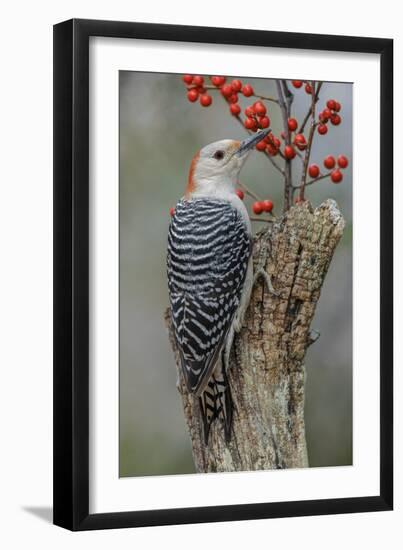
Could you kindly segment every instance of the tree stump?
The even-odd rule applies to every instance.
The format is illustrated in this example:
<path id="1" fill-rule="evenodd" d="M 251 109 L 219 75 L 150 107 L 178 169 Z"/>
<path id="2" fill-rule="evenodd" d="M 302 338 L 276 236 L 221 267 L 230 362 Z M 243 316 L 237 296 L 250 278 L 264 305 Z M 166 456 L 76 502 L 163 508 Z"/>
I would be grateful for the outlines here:
<path id="1" fill-rule="evenodd" d="M 258 279 L 254 287 L 242 330 L 235 338 L 231 354 L 228 376 L 234 407 L 231 441 L 227 445 L 220 421 L 214 422 L 211 428 L 208 446 L 204 445 L 203 430 L 198 402 L 185 388 L 168 308 L 165 319 L 176 361 L 179 379 L 179 388 L 192 445 L 193 458 L 197 472 L 223 472 L 308 467 L 304 417 L 305 381 L 304 359 L 308 347 L 316 338 L 310 327 L 325 277 L 336 247 L 343 233 L 345 222 L 334 200 L 327 200 L 314 211 L 307 201 L 290 209 L 276 222 L 267 224 L 254 238 L 253 258 L 255 272 L 261 268 L 269 275 L 276 294 L 270 292 L 263 276 Z"/>

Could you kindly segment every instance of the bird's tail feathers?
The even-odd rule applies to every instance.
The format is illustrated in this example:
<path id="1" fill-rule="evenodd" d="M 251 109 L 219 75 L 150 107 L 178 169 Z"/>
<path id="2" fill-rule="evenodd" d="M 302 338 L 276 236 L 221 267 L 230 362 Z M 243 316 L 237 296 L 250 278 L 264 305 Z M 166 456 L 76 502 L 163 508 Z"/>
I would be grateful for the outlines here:
<path id="1" fill-rule="evenodd" d="M 204 437 L 205 444 L 207 445 L 211 426 L 216 419 L 220 421 L 223 427 L 226 442 L 230 442 L 231 434 L 233 404 L 229 385 L 225 369 L 220 366 L 212 375 L 205 389 L 199 399 L 202 417 L 203 421 Z"/>

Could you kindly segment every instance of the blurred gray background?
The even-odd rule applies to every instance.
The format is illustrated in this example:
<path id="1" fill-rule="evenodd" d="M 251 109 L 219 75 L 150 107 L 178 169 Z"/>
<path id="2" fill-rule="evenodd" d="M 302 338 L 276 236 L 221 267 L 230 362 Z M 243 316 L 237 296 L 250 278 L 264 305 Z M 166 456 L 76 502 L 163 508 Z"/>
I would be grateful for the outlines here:
<path id="1" fill-rule="evenodd" d="M 165 263 L 169 210 L 183 194 L 187 179 L 189 164 L 196 151 L 208 143 L 225 138 L 242 139 L 247 134 L 228 112 L 228 108 L 218 93 L 213 94 L 213 105 L 207 108 L 188 102 L 181 76 L 150 73 L 120 72 L 120 476 L 179 474 L 194 472 L 190 445 L 176 384 L 175 367 L 163 321 L 163 313 L 168 304 Z M 334 98 L 342 103 L 342 124 L 337 127 L 330 125 L 328 135 L 315 137 L 311 161 L 320 165 L 327 154 L 346 154 L 350 161 L 341 184 L 335 185 L 326 180 L 309 188 L 307 194 L 315 207 L 329 196 L 337 201 L 347 221 L 343 238 L 333 258 L 312 327 L 320 331 L 321 337 L 307 352 L 306 427 L 310 467 L 345 465 L 352 464 L 352 145 L 352 84 L 324 83 L 317 108 L 322 109 L 327 99 Z M 278 173 L 261 153 L 254 152 L 241 172 L 241 180 L 264 198 L 273 199 L 276 212 L 281 213 L 282 183 Z M 300 121 L 307 111 L 310 99 L 303 89 L 295 90 L 294 114 Z M 276 95 L 274 80 L 248 79 L 257 92 L 267 95 Z M 268 104 L 273 132 L 278 135 L 282 126 L 277 105 Z M 253 98 L 241 98 L 242 109 L 253 102 Z M 296 158 L 293 163 L 296 176 L 302 164 Z"/>

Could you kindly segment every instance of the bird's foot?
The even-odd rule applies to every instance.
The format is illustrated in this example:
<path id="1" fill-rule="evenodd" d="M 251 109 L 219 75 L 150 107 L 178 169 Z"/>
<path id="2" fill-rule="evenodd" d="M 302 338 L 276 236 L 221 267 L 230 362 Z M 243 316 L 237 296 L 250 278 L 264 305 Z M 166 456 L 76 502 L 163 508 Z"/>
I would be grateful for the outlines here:
<path id="1" fill-rule="evenodd" d="M 270 293 L 279 298 L 280 294 L 278 291 L 277 292 L 273 286 L 270 275 L 262 268 L 260 268 L 255 272 L 254 276 L 253 285 L 255 285 L 260 276 L 261 278 L 262 276 Z"/>
<path id="2" fill-rule="evenodd" d="M 308 339 L 308 346 L 312 345 L 314 343 L 319 339 L 320 335 L 320 334 L 317 330 L 313 329 L 309 332 L 308 336 L 307 341 Z"/>

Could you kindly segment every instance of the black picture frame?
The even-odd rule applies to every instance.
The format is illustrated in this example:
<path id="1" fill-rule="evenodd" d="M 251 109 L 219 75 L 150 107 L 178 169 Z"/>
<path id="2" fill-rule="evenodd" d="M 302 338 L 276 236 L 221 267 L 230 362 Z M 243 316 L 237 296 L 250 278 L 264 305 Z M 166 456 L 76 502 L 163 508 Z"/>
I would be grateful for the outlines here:
<path id="1" fill-rule="evenodd" d="M 83 530 L 192 523 L 391 510 L 393 506 L 393 235 L 393 42 L 389 39 L 319 35 L 232 29 L 73 19 L 54 26 L 54 523 L 70 530 Z M 380 395 L 380 492 L 376 495 L 364 497 L 171 509 L 93 514 L 89 512 L 89 205 L 89 40 L 92 36 L 272 47 L 380 54 L 381 62 L 380 102 L 381 106 L 380 142 L 381 146 L 381 200 L 380 204 L 381 224 Z"/>

